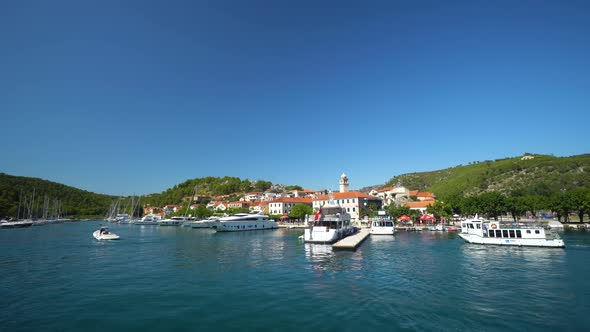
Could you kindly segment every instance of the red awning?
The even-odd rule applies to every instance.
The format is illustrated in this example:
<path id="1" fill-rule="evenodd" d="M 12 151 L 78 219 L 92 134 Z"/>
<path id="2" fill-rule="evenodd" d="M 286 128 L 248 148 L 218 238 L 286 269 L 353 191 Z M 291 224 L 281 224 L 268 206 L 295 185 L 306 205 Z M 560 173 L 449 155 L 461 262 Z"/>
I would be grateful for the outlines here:
<path id="1" fill-rule="evenodd" d="M 425 214 L 423 215 L 418 219 L 423 220 L 431 220 L 433 221 L 437 219 L 433 216 L 428 214 Z"/>
<path id="2" fill-rule="evenodd" d="M 401 216 L 397 219 L 400 221 L 410 221 L 411 219 L 410 217 L 404 214 L 404 215 Z"/>

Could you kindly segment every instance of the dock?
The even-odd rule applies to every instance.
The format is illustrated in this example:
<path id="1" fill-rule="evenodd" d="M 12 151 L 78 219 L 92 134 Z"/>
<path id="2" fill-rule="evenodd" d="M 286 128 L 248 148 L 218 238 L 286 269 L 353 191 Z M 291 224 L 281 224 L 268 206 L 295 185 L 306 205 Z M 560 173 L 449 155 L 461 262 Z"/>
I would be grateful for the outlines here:
<path id="1" fill-rule="evenodd" d="M 347 237 L 333 244 L 332 247 L 334 249 L 355 250 L 370 234 L 369 229 L 364 228 L 357 233 L 353 235 Z"/>

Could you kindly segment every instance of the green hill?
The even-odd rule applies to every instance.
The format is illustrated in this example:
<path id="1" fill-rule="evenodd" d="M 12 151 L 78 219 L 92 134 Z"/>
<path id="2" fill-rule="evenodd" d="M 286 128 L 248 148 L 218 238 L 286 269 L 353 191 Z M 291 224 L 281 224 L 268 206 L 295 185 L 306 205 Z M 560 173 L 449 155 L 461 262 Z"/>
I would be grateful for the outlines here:
<path id="1" fill-rule="evenodd" d="M 570 191 L 582 188 L 590 188 L 590 154 L 586 154 L 567 157 L 557 157 L 546 155 L 537 155 L 525 154 L 529 159 L 518 157 L 477 162 L 436 171 L 403 174 L 392 178 L 384 186 L 391 186 L 402 185 L 408 188 L 433 192 L 439 197 L 448 197 L 454 195 L 470 196 L 488 192 L 497 192 L 512 195 L 535 195 L 548 196 L 563 189 Z"/>
<path id="2" fill-rule="evenodd" d="M 58 199 L 62 217 L 78 218 L 96 216 L 104 216 L 110 204 L 115 197 L 107 195 L 98 194 L 38 178 L 15 176 L 0 173 L 0 217 L 10 216 L 16 218 L 19 205 L 21 201 L 21 216 L 23 210 L 24 200 L 21 200 L 21 195 L 32 201 L 32 196 L 34 191 L 35 198 L 33 206 L 33 217 L 40 217 L 43 213 L 43 208 L 44 198 L 47 197 L 50 210 L 55 206 L 55 201 Z"/>

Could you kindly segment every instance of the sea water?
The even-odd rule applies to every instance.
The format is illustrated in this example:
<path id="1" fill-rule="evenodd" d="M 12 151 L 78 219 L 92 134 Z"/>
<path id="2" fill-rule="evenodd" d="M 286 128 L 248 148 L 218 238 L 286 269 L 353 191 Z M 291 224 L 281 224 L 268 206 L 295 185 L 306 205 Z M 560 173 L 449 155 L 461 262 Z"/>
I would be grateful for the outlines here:
<path id="1" fill-rule="evenodd" d="M 94 240 L 91 233 L 101 226 L 99 220 L 0 231 L 0 331 L 221 331 L 228 330 L 285 331 L 508 331 L 581 331 L 590 329 L 590 234 L 582 233 L 563 234 L 566 249 L 500 247 L 465 244 L 455 233 L 431 232 L 399 233 L 394 236 L 371 236 L 355 251 L 333 251 L 330 246 L 302 243 L 298 238 L 302 230 L 289 229 L 228 233 L 216 233 L 210 229 L 108 224 L 113 232 L 121 236 L 121 240 L 108 242 Z"/>

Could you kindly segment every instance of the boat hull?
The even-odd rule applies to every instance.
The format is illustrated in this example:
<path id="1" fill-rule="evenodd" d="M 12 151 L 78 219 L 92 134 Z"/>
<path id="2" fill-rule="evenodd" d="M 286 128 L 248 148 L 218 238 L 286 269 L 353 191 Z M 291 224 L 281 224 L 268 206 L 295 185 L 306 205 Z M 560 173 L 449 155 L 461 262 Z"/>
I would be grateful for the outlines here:
<path id="1" fill-rule="evenodd" d="M 278 225 L 273 221 L 235 221 L 233 222 L 219 222 L 214 225 L 216 232 L 227 232 L 250 231 L 262 230 L 273 229 L 278 229 Z"/>
<path id="2" fill-rule="evenodd" d="M 468 243 L 476 244 L 489 245 L 516 246 L 541 247 L 560 248 L 564 248 L 565 244 L 563 240 L 559 239 L 550 239 L 552 240 L 534 238 L 530 239 L 524 238 L 496 238 L 482 237 L 477 235 L 460 233 L 459 235 L 462 239 Z"/>
<path id="3" fill-rule="evenodd" d="M 377 227 L 373 226 L 372 228 L 371 226 L 370 233 L 372 235 L 394 235 L 395 231 L 394 227 Z"/>
<path id="4" fill-rule="evenodd" d="M 333 243 L 345 237 L 352 235 L 356 232 L 356 228 L 352 226 L 349 226 L 338 229 L 328 229 L 324 226 L 315 226 L 310 229 L 305 229 L 303 239 L 305 243 L 309 243 L 328 244 Z"/>

